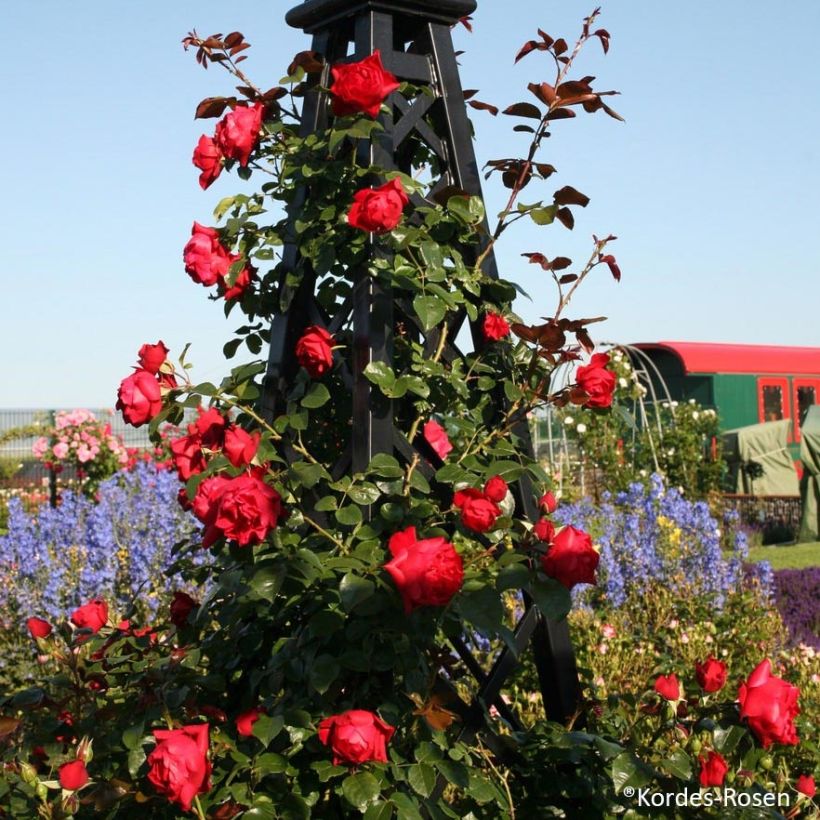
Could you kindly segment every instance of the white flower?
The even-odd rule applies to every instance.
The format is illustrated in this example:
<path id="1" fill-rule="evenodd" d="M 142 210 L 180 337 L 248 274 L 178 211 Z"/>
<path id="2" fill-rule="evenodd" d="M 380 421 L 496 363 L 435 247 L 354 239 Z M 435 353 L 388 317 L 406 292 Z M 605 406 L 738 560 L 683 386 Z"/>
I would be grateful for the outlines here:
<path id="1" fill-rule="evenodd" d="M 564 425 L 569 426 L 570 426 L 574 425 L 574 421 L 572 417 L 570 416 L 566 416 L 563 421 Z"/>
<path id="2" fill-rule="evenodd" d="M 638 390 L 640 395 L 643 396 L 647 395 L 648 391 L 646 387 L 642 385 L 638 385 Z"/>
<path id="3" fill-rule="evenodd" d="M 671 407 L 674 408 L 678 407 L 679 403 L 676 401 L 672 401 L 671 403 Z"/>
<path id="4" fill-rule="evenodd" d="M 645 478 L 648 474 L 646 470 L 645 469 L 641 469 L 639 472 L 639 475 L 643 478 Z"/>
<path id="5" fill-rule="evenodd" d="M 694 405 L 696 404 L 696 400 L 693 398 L 688 400 L 690 405 Z"/>
<path id="6" fill-rule="evenodd" d="M 619 383 L 620 387 L 625 388 L 628 386 L 628 380 L 622 377 L 620 378 L 619 379 Z"/>
<path id="7" fill-rule="evenodd" d="M 695 420 L 697 420 L 698 419 L 700 415 L 698 411 L 693 411 L 692 415 L 692 419 Z"/>
<path id="8" fill-rule="evenodd" d="M 623 367 L 627 372 L 631 370 L 632 370 L 631 365 L 628 360 L 623 363 Z"/>
<path id="9" fill-rule="evenodd" d="M 667 450 L 667 455 L 670 457 L 674 456 L 675 452 L 675 448 L 671 448 Z"/>
<path id="10" fill-rule="evenodd" d="M 671 406 L 670 405 L 668 401 L 664 401 L 661 406 L 665 409 L 667 409 Z"/>
<path id="11" fill-rule="evenodd" d="M 576 428 L 577 433 L 582 434 L 584 434 L 587 430 L 587 428 L 585 424 L 581 423 L 579 423 Z"/>

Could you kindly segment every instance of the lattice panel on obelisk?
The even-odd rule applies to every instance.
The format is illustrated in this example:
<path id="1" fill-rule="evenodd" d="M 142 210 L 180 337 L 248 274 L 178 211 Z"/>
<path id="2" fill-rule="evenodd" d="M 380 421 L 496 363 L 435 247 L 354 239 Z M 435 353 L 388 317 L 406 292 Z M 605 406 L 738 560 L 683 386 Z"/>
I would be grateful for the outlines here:
<path id="1" fill-rule="evenodd" d="M 312 77 L 314 91 L 305 95 L 302 122 L 303 134 L 325 129 L 331 119 L 329 101 L 319 89 L 328 87 L 330 64 L 363 59 L 379 48 L 384 66 L 401 80 L 428 90 L 409 101 L 396 92 L 386 101 L 391 113 L 379 116 L 382 127 L 362 149 L 361 164 L 414 173 L 414 159 L 422 149 L 437 174 L 429 196 L 449 186 L 474 195 L 481 195 L 480 179 L 451 34 L 452 25 L 475 10 L 476 0 L 308 0 L 288 13 L 288 23 L 313 35 L 312 49 L 325 59 L 324 75 Z M 333 334 L 352 326 L 354 354 L 336 370 L 342 386 L 348 393 L 352 421 L 347 444 L 332 470 L 333 477 L 365 469 L 374 456 L 385 452 L 409 463 L 421 445 L 408 441 L 395 424 L 401 400 L 388 400 L 363 374 L 370 362 L 393 364 L 396 328 L 420 341 L 430 355 L 440 343 L 441 326 L 425 332 L 409 304 L 389 293 L 364 269 L 350 271 L 353 289 L 331 316 L 315 298 L 319 279 L 291 242 L 283 250 L 281 295 L 290 307 L 275 316 L 272 326 L 269 359 L 261 410 L 272 419 L 282 407 L 298 366 L 293 353 L 296 342 L 307 325 L 321 325 Z M 485 672 L 465 640 L 452 640 L 453 648 L 476 680 L 477 694 L 472 704 L 458 703 L 466 735 L 480 730 L 490 746 L 499 746 L 483 726 L 483 711 L 493 705 L 514 728 L 519 722 L 501 697 L 503 685 L 518 662 L 517 657 L 531 644 L 548 717 L 561 721 L 574 712 L 578 690 L 577 672 L 567 624 L 547 621 L 529 601 L 514 631 L 514 642 L 498 653 L 489 672 Z M 534 522 L 538 518 L 534 489 L 526 475 L 512 485 L 517 513 Z M 453 342 L 468 319 L 465 310 L 448 314 L 444 362 L 461 355 Z M 435 490 L 436 455 L 426 448 L 418 468 Z M 512 432 L 531 451 L 530 432 L 523 419 Z M 302 280 L 293 294 L 284 282 L 286 272 L 299 269 Z M 495 258 L 490 252 L 481 264 L 487 276 L 498 278 Z M 469 327 L 475 351 L 485 344 L 477 324 Z M 464 248 L 465 261 L 475 263 L 481 248 Z M 498 397 L 498 413 L 504 412 L 504 395 Z M 298 214 L 299 198 L 290 211 Z M 342 406 L 344 397 L 333 397 Z"/>

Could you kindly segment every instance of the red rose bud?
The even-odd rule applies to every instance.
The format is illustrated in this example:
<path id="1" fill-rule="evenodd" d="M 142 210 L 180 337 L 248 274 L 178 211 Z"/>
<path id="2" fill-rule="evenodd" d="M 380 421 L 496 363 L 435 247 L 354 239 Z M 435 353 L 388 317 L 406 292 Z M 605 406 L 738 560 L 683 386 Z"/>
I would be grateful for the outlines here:
<path id="1" fill-rule="evenodd" d="M 210 451 L 219 451 L 223 446 L 228 421 L 215 406 L 204 410 L 201 405 L 197 408 L 198 418 L 188 428 L 190 434 L 196 434 L 201 442 L 201 446 Z"/>
<path id="2" fill-rule="evenodd" d="M 798 738 L 794 720 L 800 711 L 797 703 L 800 691 L 797 687 L 771 674 L 771 662 L 766 659 L 758 665 L 745 682 L 740 685 L 738 696 L 741 720 L 745 720 L 764 748 L 768 748 L 773 742 L 796 746 Z"/>
<path id="3" fill-rule="evenodd" d="M 33 639 L 44 639 L 50 636 L 52 632 L 52 627 L 46 620 L 36 617 L 30 617 L 26 622 L 28 630 Z"/>
<path id="4" fill-rule="evenodd" d="M 576 383 L 589 395 L 584 406 L 591 407 L 605 408 L 611 406 L 617 378 L 614 372 L 605 369 L 611 358 L 606 354 L 596 354 L 591 357 L 589 364 L 578 368 L 576 374 Z"/>
<path id="5" fill-rule="evenodd" d="M 469 488 L 456 492 L 452 503 L 461 510 L 461 521 L 466 528 L 476 532 L 482 533 L 492 529 L 497 518 L 501 515 L 501 511 L 497 504 L 486 496 L 482 491 L 474 488 Z"/>
<path id="6" fill-rule="evenodd" d="M 428 444 L 439 457 L 442 460 L 446 459 L 447 455 L 452 451 L 453 447 L 449 440 L 446 430 L 436 421 L 432 419 L 423 426 L 423 437 Z"/>
<path id="7" fill-rule="evenodd" d="M 63 789 L 70 791 L 75 791 L 80 789 L 88 783 L 89 777 L 83 760 L 76 760 L 59 766 L 58 777 L 60 785 Z"/>
<path id="8" fill-rule="evenodd" d="M 205 525 L 202 545 L 207 548 L 221 537 L 234 541 L 240 546 L 255 545 L 262 542 L 271 530 L 275 528 L 282 513 L 281 497 L 277 491 L 268 485 L 254 472 L 227 479 L 220 476 L 207 479 L 200 484 L 194 502 L 193 511 Z"/>
<path id="9" fill-rule="evenodd" d="M 143 369 L 139 369 L 122 381 L 118 390 L 118 399 L 115 407 L 120 410 L 126 423 L 138 428 L 152 420 L 162 409 L 162 403 L 160 386 L 155 376 Z"/>
<path id="10" fill-rule="evenodd" d="M 508 486 L 504 479 L 499 476 L 494 476 L 487 481 L 484 488 L 484 493 L 487 498 L 494 502 L 499 503 L 506 497 L 508 490 Z"/>
<path id="11" fill-rule="evenodd" d="M 700 767 L 699 782 L 702 787 L 719 786 L 723 785 L 727 773 L 729 768 L 725 759 L 718 753 L 714 751 L 709 751 L 708 757 L 698 756 Z"/>
<path id="12" fill-rule="evenodd" d="M 599 554 L 593 547 L 591 537 L 585 532 L 567 525 L 555 535 L 549 550 L 541 559 L 542 567 L 547 575 L 554 578 L 570 590 L 578 583 L 596 584 L 595 574 L 599 561 Z"/>
<path id="13" fill-rule="evenodd" d="M 395 76 L 383 67 L 378 48 L 372 55 L 358 62 L 336 65 L 331 68 L 333 83 L 331 87 L 332 111 L 335 116 L 345 116 L 364 113 L 373 118 L 378 116 L 382 103 L 391 93 L 399 88 L 400 84 Z"/>
<path id="14" fill-rule="evenodd" d="M 557 501 L 554 495 L 551 491 L 548 491 L 542 495 L 538 502 L 539 506 L 545 514 L 551 514 L 557 509 Z"/>
<path id="15" fill-rule="evenodd" d="M 697 680 L 702 689 L 708 693 L 713 693 L 718 691 L 725 685 L 727 677 L 727 668 L 726 664 L 710 656 L 705 662 L 701 663 L 696 662 L 695 667 Z"/>
<path id="16" fill-rule="evenodd" d="M 795 790 L 811 799 L 816 795 L 816 785 L 813 777 L 808 775 L 801 775 L 797 780 L 795 784 Z"/>
<path id="17" fill-rule="evenodd" d="M 234 467 L 241 468 L 250 464 L 257 452 L 260 439 L 259 431 L 249 433 L 242 428 L 232 425 L 225 430 L 223 452 Z"/>
<path id="18" fill-rule="evenodd" d="M 498 341 L 510 334 L 510 326 L 504 317 L 499 314 L 492 312 L 488 312 L 485 317 L 483 324 L 483 333 L 485 341 Z"/>
<path id="19" fill-rule="evenodd" d="M 243 737 L 249 737 L 253 735 L 253 726 L 264 712 L 260 707 L 253 707 L 237 716 L 235 723 L 238 734 Z"/>
<path id="20" fill-rule="evenodd" d="M 216 125 L 214 140 L 218 147 L 226 157 L 238 161 L 242 167 L 247 166 L 250 155 L 257 143 L 262 126 L 264 111 L 264 103 L 257 102 L 252 106 L 245 104 L 239 104 Z"/>
<path id="21" fill-rule="evenodd" d="M 108 604 L 103 600 L 99 599 L 95 599 L 80 607 L 73 612 L 70 617 L 71 623 L 79 629 L 87 629 L 96 634 L 108 622 Z"/>
<path id="22" fill-rule="evenodd" d="M 405 613 L 409 613 L 419 606 L 445 606 L 459 590 L 463 581 L 463 566 L 461 558 L 451 544 L 441 537 L 417 540 L 415 527 L 410 527 L 402 532 L 394 533 L 389 542 L 389 549 L 393 559 L 385 565 L 385 569 L 391 576 L 403 600 Z"/>
<path id="23" fill-rule="evenodd" d="M 199 177 L 200 187 L 205 191 L 219 176 L 223 168 L 224 156 L 212 137 L 201 135 L 193 154 L 192 162 L 202 172 Z"/>
<path id="24" fill-rule="evenodd" d="M 170 620 L 178 629 L 184 627 L 191 612 L 199 606 L 199 602 L 194 599 L 189 595 L 181 591 L 175 591 L 170 606 Z"/>
<path id="25" fill-rule="evenodd" d="M 207 758 L 209 743 L 209 724 L 197 724 L 171 730 L 154 730 L 153 733 L 158 742 L 155 748 L 147 757 L 148 771 L 147 778 L 159 793 L 167 797 L 170 802 L 178 804 L 184 812 L 190 811 L 194 797 L 210 790 L 211 765 Z"/>
<path id="26" fill-rule="evenodd" d="M 185 246 L 183 253 L 183 259 L 186 271 L 191 277 L 196 282 L 209 287 L 224 279 L 232 262 L 237 260 L 239 256 L 230 253 L 222 244 L 217 230 L 194 222 L 192 229 L 192 236 Z"/>
<path id="27" fill-rule="evenodd" d="M 350 710 L 341 714 L 326 718 L 319 724 L 318 735 L 321 742 L 333 751 L 333 765 L 347 764 L 355 766 L 370 761 L 387 762 L 386 745 L 394 734 L 395 728 L 381 720 L 376 714 L 363 710 Z"/>
<path id="28" fill-rule="evenodd" d="M 166 361 L 169 350 L 161 340 L 154 344 L 143 344 L 140 349 L 138 355 L 139 367 L 151 374 L 157 374 L 164 362 Z"/>
<path id="29" fill-rule="evenodd" d="M 335 341 L 333 336 L 324 328 L 317 326 L 307 327 L 295 345 L 295 354 L 298 362 L 308 373 L 313 378 L 319 378 L 331 369 L 333 362 L 332 348 Z"/>
<path id="30" fill-rule="evenodd" d="M 401 220 L 404 207 L 410 202 L 399 179 L 394 179 L 375 189 L 362 189 L 354 194 L 354 201 L 348 213 L 347 220 L 352 227 L 371 233 L 383 234 L 393 230 Z"/>
<path id="31" fill-rule="evenodd" d="M 221 296 L 227 301 L 241 297 L 254 278 L 255 269 L 248 265 L 245 266 L 236 277 L 233 284 L 228 287 L 227 279 L 219 280 L 218 287 Z M 231 254 L 231 262 L 235 261 L 240 258 L 240 255 Z"/>
<path id="32" fill-rule="evenodd" d="M 538 540 L 549 544 L 553 542 L 555 537 L 555 526 L 551 521 L 545 518 L 541 518 L 533 527 L 533 532 Z"/>
<path id="33" fill-rule="evenodd" d="M 679 682 L 675 674 L 663 675 L 658 676 L 654 684 L 654 690 L 662 697 L 669 701 L 678 701 L 681 697 L 681 690 Z"/>

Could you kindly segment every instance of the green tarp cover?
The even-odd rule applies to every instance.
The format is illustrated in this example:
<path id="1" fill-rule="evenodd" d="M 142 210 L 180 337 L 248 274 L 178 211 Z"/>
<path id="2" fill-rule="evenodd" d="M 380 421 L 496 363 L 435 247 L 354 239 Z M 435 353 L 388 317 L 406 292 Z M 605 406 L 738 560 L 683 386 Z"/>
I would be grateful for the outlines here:
<path id="1" fill-rule="evenodd" d="M 728 488 L 739 494 L 793 496 L 801 495 L 799 481 L 787 444 L 791 425 L 791 420 L 782 420 L 748 426 L 728 431 L 723 435 L 724 453 L 729 469 L 731 483 Z M 758 477 L 752 477 L 749 471 L 742 468 L 750 462 L 756 462 L 764 472 Z"/>
<path id="2" fill-rule="evenodd" d="M 820 540 L 820 405 L 815 405 L 810 407 L 801 429 L 801 457 L 804 467 L 801 483 L 802 515 L 799 542 L 814 542 Z"/>

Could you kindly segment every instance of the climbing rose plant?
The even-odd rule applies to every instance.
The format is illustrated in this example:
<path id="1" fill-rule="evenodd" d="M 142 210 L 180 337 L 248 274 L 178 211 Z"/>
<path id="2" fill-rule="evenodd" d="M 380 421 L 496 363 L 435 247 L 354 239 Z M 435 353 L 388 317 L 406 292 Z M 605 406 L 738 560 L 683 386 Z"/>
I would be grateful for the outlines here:
<path id="1" fill-rule="evenodd" d="M 555 504 L 547 475 L 529 454 L 526 415 L 544 403 L 607 412 L 616 382 L 607 355 L 595 354 L 587 320 L 565 316 L 577 288 L 597 269 L 619 280 L 622 274 L 608 246 L 614 237 L 596 238 L 585 264 L 531 250 L 522 256 L 551 275 L 558 293 L 557 309 L 539 325 L 527 325 L 514 312 L 515 285 L 489 276 L 484 264 L 510 225 L 521 219 L 573 228 L 573 208 L 586 206 L 589 198 L 569 185 L 524 205 L 520 195 L 556 173 L 540 152 L 553 127 L 579 112 L 616 114 L 587 78 L 573 79 L 583 46 L 595 39 L 608 51 L 609 33 L 595 27 L 597 11 L 585 20 L 575 49 L 541 31 L 516 57 L 540 53 L 548 59 L 529 89 L 532 99 L 504 109 L 530 141 L 522 156 L 491 161 L 486 174 L 509 190 L 508 203 L 487 231 L 482 199 L 451 189 L 438 196 L 414 176 L 364 164 L 362 147 L 379 134 L 390 94 L 412 99 L 425 92 L 392 76 L 377 51 L 362 61 L 327 67 L 315 52 L 297 54 L 281 84 L 264 91 L 238 67 L 248 46 L 242 34 L 185 37 L 201 65 L 220 63 L 239 83 L 238 96 L 207 98 L 197 108 L 198 118 L 219 118 L 213 133 L 201 136 L 192 157 L 204 190 L 228 172 L 262 181 L 257 192 L 224 196 L 215 207 L 215 225 L 194 224 L 180 267 L 244 322 L 223 349 L 230 359 L 244 346 L 254 357 L 262 351 L 272 319 L 289 310 L 301 284 L 314 284 L 319 313 L 287 342 L 295 366 L 282 376 L 273 413 L 259 410 L 264 360 L 237 365 L 219 384 L 193 382 L 184 350 L 175 364 L 162 342 L 144 344 L 119 389 L 117 407 L 133 426 L 181 423 L 186 408 L 197 416 L 169 449 L 180 483 L 179 503 L 203 524 L 201 540 L 176 545 L 178 570 L 202 587 L 197 597 L 177 589 L 169 610 L 147 625 L 95 597 L 60 619 L 29 621 L 39 652 L 61 663 L 62 674 L 3 702 L 2 737 L 10 744 L 13 787 L 0 794 L 12 816 L 105 816 L 325 818 L 515 817 L 511 769 L 464 723 L 472 693 L 466 668 L 447 646 L 467 634 L 496 650 L 512 637 L 508 605 L 523 593 L 552 620 L 567 615 L 574 586 L 595 583 L 598 555 L 587 532 L 552 521 Z M 382 452 L 361 469 L 332 470 L 354 428 L 346 377 L 355 365 L 351 324 L 326 326 L 357 285 L 370 279 L 410 306 L 417 330 L 395 327 L 393 361 L 370 362 L 362 372 L 384 399 L 396 400 L 396 427 L 418 450 L 404 462 Z M 779 685 L 762 671 L 749 682 L 743 717 L 769 739 L 793 742 L 788 726 L 771 727 L 757 689 Z M 300 129 L 299 100 L 328 84 L 330 126 L 307 136 Z M 461 310 L 474 325 L 477 351 L 463 356 L 450 345 Z M 563 387 L 550 384 L 555 367 L 578 361 L 578 379 Z M 506 734 L 497 710 L 477 702 L 482 725 Z M 418 143 L 414 166 L 438 174 L 437 158 Z M 528 493 L 542 514 L 528 521 L 519 504 Z M 497 116 L 499 108 L 472 98 L 471 108 Z M 295 267 L 281 261 L 286 242 L 297 250 Z M 715 780 L 719 761 L 711 760 L 704 776 Z M 205 566 L 193 558 L 203 548 L 211 555 Z"/>

